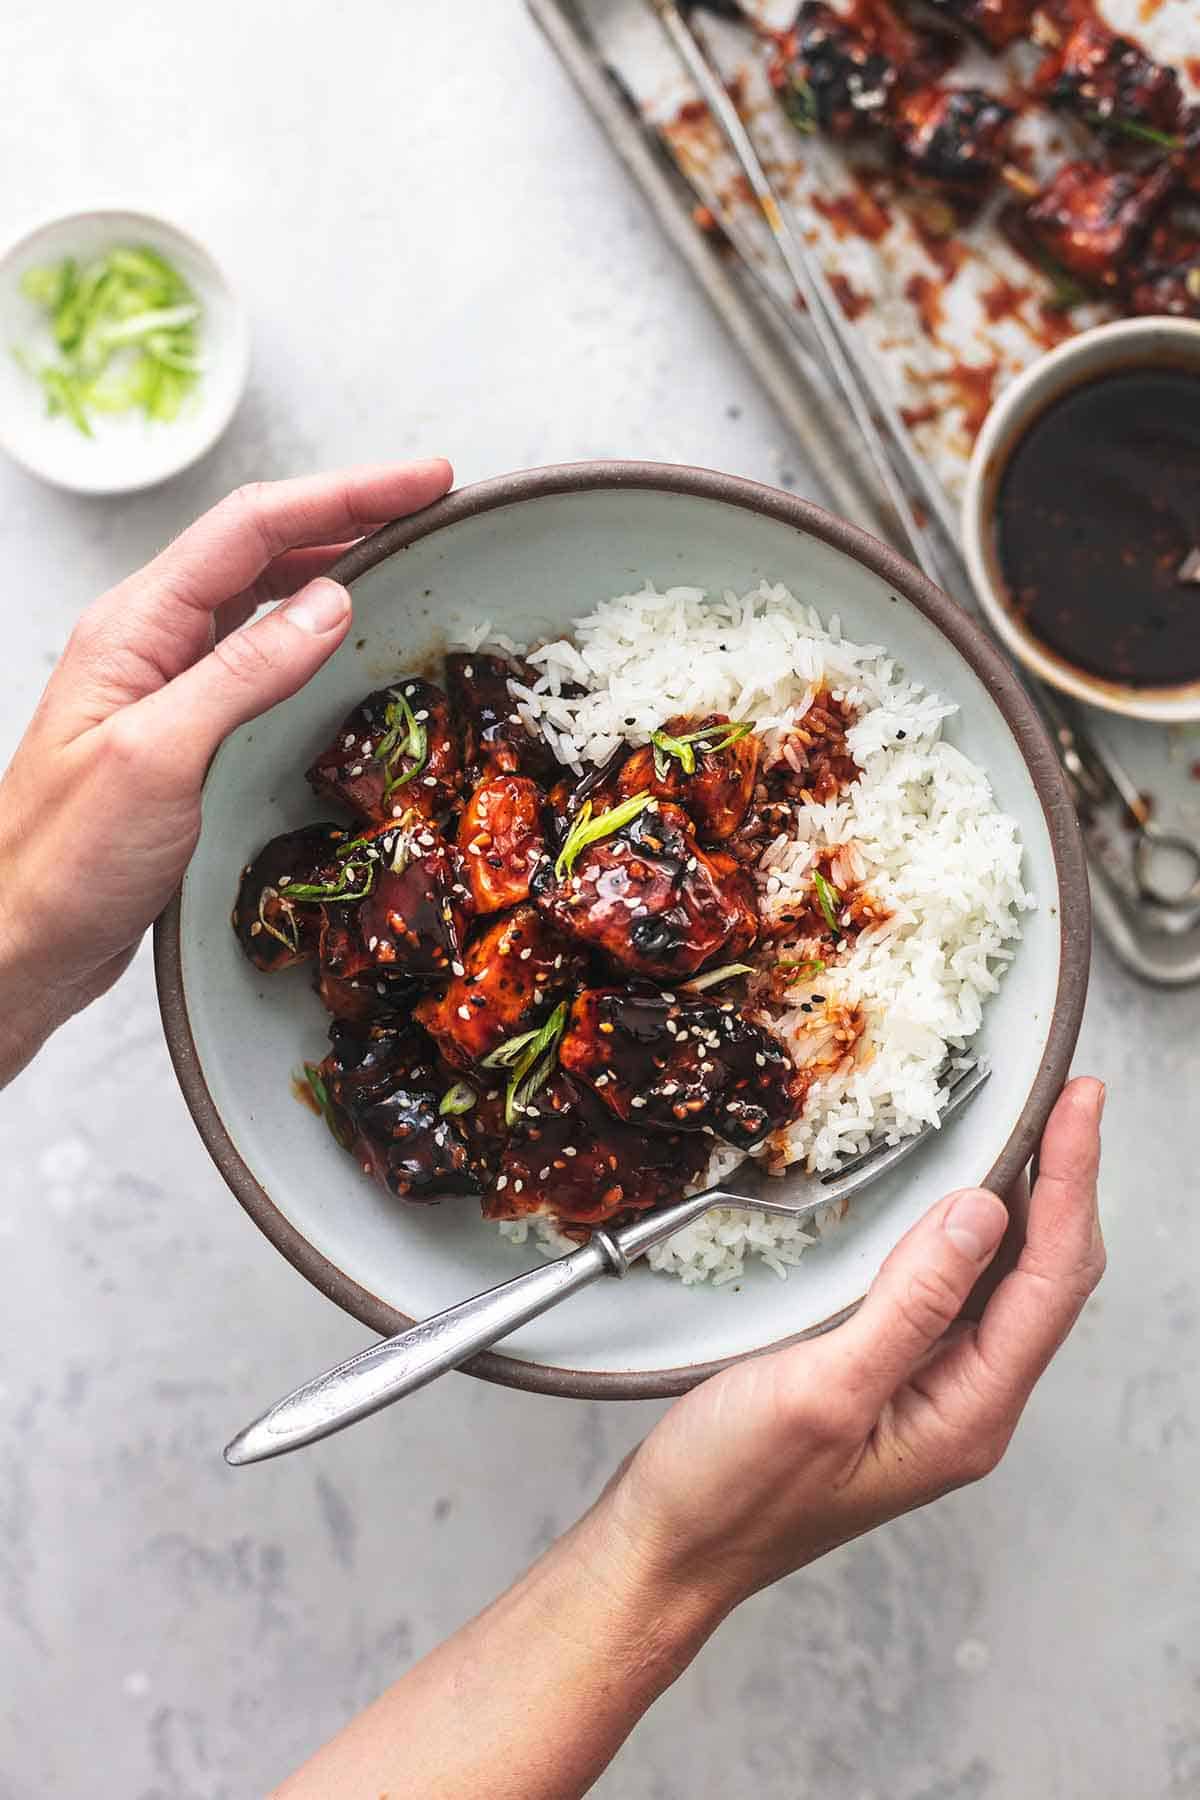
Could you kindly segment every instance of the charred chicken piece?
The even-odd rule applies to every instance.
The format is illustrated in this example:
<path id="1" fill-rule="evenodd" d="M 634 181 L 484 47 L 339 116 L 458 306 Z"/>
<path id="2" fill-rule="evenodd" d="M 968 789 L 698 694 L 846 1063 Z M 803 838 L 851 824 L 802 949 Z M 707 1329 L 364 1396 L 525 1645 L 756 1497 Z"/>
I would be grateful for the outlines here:
<path id="1" fill-rule="evenodd" d="M 307 777 L 314 790 L 337 801 L 365 822 L 384 823 L 411 809 L 430 817 L 444 812 L 457 796 L 460 763 L 457 740 L 451 728 L 449 702 L 441 689 L 416 677 L 406 677 L 369 695 L 344 719 L 330 743 L 309 768 Z"/>
<path id="2" fill-rule="evenodd" d="M 1175 172 L 1164 163 L 1147 173 L 1109 169 L 1089 161 L 1075 161 L 1061 167 L 1024 214 L 1025 227 L 1032 238 L 1060 267 L 1091 287 L 1114 288 L 1121 282 L 1122 270 L 1138 255 L 1175 184 Z"/>
<path id="3" fill-rule="evenodd" d="M 803 1099 L 804 1080 L 776 1037 L 748 1019 L 732 1002 L 612 989 L 588 989 L 576 997 L 559 1051 L 560 1066 L 569 1074 L 589 1084 L 616 1116 L 637 1127 L 692 1132 L 707 1131 L 739 1147 L 752 1148 L 772 1130 L 796 1116 Z"/>
<path id="4" fill-rule="evenodd" d="M 1027 33 L 1038 0 L 927 0 L 927 4 L 948 21 L 977 37 L 993 49 L 1005 48 Z"/>
<path id="5" fill-rule="evenodd" d="M 442 1194 L 466 1191 L 471 1185 L 467 1149 L 456 1119 L 439 1111 L 446 1091 L 438 1073 L 432 1047 L 415 1033 L 337 1023 L 331 1030 L 332 1048 L 317 1070 L 328 1100 L 326 1115 L 331 1130 L 365 1170 L 396 1196 L 418 1201 L 431 1200 Z"/>
<path id="6" fill-rule="evenodd" d="M 973 87 L 954 88 L 932 85 L 906 93 L 897 104 L 892 117 L 893 140 L 900 156 L 912 174 L 945 190 L 965 196 L 977 195 L 995 176 L 1004 157 L 1015 112 L 988 91 Z"/>
<path id="7" fill-rule="evenodd" d="M 531 685 L 537 674 L 526 664 L 490 652 L 453 652 L 446 656 L 445 675 L 453 715 L 462 733 L 464 766 L 473 784 L 491 775 L 521 774 L 548 787 L 558 772 L 558 764 L 543 739 L 531 735 L 518 714 L 507 685 L 511 677 Z"/>
<path id="8" fill-rule="evenodd" d="M 817 129 L 842 139 L 885 123 L 897 82 L 897 66 L 880 46 L 822 0 L 805 0 L 772 68 L 770 77 L 786 112 L 801 130 Z"/>
<path id="9" fill-rule="evenodd" d="M 477 915 L 512 908 L 528 899 L 530 875 L 545 853 L 545 836 L 543 822 L 544 794 L 534 781 L 519 775 L 498 775 L 478 784 L 466 806 L 459 822 L 457 841 Z"/>
<path id="10" fill-rule="evenodd" d="M 1164 315 L 1200 319 L 1200 235 L 1168 221 L 1154 230 L 1147 246 L 1137 261 L 1126 270 L 1125 300 L 1135 314 Z"/>
<path id="11" fill-rule="evenodd" d="M 521 1115 L 506 1142 L 497 1176 L 483 1198 L 483 1217 L 502 1221 L 546 1214 L 565 1224 L 599 1224 L 625 1213 L 644 1210 L 676 1200 L 708 1163 L 712 1144 L 705 1134 L 642 1130 L 619 1121 L 589 1087 L 558 1070 Z"/>
<path id="12" fill-rule="evenodd" d="M 322 925 L 321 899 L 289 899 L 288 888 L 304 889 L 324 884 L 328 867 L 349 836 L 344 828 L 322 822 L 280 835 L 271 840 L 243 870 L 231 922 L 243 951 L 251 963 L 263 973 L 272 973 L 310 959 L 316 953 Z"/>
<path id="13" fill-rule="evenodd" d="M 729 733 L 731 723 L 727 715 L 713 713 L 695 719 L 680 715 L 669 720 L 658 735 L 680 747 L 674 752 L 650 745 L 633 750 L 616 775 L 617 798 L 625 799 L 646 791 L 682 806 L 691 817 L 700 840 L 708 843 L 725 841 L 737 831 L 750 808 L 761 755 L 761 739 L 751 730 L 716 750 L 707 745 L 720 743 Z M 711 729 L 710 739 L 701 734 Z"/>
<path id="14" fill-rule="evenodd" d="M 1131 40 L 1118 34 L 1097 17 L 1085 17 L 1076 22 L 1059 47 L 1049 53 L 1035 74 L 1034 93 L 1056 109 L 1074 114 L 1108 136 L 1137 136 L 1122 129 L 1131 125 L 1172 137 L 1179 130 L 1183 112 L 1183 98 L 1178 77 L 1172 68 L 1155 63 Z"/>
<path id="15" fill-rule="evenodd" d="M 566 936 L 605 953 L 618 967 L 663 981 L 688 976 L 746 934 L 746 893 L 742 871 L 732 872 L 699 847 L 688 816 L 676 805 L 652 799 L 631 821 L 582 849 L 561 879 L 549 859 L 536 870 L 531 888 L 538 905 Z"/>
<path id="16" fill-rule="evenodd" d="M 362 865 L 369 873 L 369 890 L 356 907 L 354 930 L 373 966 L 417 976 L 445 975 L 459 959 L 473 908 L 459 853 L 430 822 L 421 819 L 376 828 L 363 836 Z M 358 973 L 351 969 L 334 973 Z"/>
<path id="17" fill-rule="evenodd" d="M 504 917 L 488 923 L 467 948 L 460 967 L 442 992 L 428 995 L 417 1005 L 414 1016 L 436 1041 L 443 1056 L 454 1066 L 466 1069 L 477 1067 L 508 1039 L 536 1026 L 557 998 L 580 977 L 580 958 L 551 923 L 531 905 L 523 905 Z"/>

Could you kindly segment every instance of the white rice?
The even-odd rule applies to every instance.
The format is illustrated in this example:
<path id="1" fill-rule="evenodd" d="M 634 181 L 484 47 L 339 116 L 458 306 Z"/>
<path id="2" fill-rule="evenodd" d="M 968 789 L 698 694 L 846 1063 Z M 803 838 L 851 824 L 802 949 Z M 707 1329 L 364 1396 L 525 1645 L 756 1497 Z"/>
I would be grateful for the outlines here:
<path id="1" fill-rule="evenodd" d="M 879 1138 L 894 1142 L 938 1120 L 945 1101 L 944 1072 L 960 1063 L 1020 936 L 1019 915 L 1034 904 L 1021 879 L 1022 852 L 1014 821 L 997 809 L 985 773 L 940 736 L 942 721 L 957 709 L 908 678 L 883 647 L 848 642 L 835 615 L 826 624 L 783 586 L 764 583 L 743 596 L 682 586 L 615 597 L 578 622 L 573 636 L 524 653 L 539 675 L 532 685 L 510 684 L 520 715 L 550 741 L 560 762 L 575 768 L 604 761 L 621 743 L 642 744 L 670 715 L 718 712 L 755 721 L 769 761 L 823 686 L 857 714 L 847 741 L 863 775 L 832 803 L 802 810 L 793 836 L 777 838 L 764 852 L 758 872 L 764 910 L 776 911 L 810 891 L 814 854 L 824 846 L 843 851 L 831 875 L 857 879 L 892 916 L 860 934 L 842 960 L 768 1009 L 770 1021 L 801 1063 L 829 1048 L 825 1007 L 858 1007 L 867 1023 L 855 1053 L 813 1086 L 802 1116 L 768 1146 L 769 1160 L 825 1171 Z M 829 1215 L 802 1224 L 716 1208 L 653 1252 L 649 1263 L 689 1283 L 737 1281 L 750 1255 L 784 1276 L 833 1221 Z M 520 1243 L 532 1225 L 548 1252 L 557 1253 L 565 1242 L 549 1221 L 501 1224 L 501 1232 Z M 733 1151 L 718 1151 L 711 1176 L 727 1173 L 741 1158 Z M 482 626 L 471 639 L 518 651 Z"/>

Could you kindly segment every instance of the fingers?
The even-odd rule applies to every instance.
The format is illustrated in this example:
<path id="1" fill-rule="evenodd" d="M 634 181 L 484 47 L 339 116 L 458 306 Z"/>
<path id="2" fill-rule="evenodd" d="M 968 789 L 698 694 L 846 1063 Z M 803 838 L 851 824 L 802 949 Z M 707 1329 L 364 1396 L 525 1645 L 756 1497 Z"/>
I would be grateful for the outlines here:
<path id="1" fill-rule="evenodd" d="M 390 519 L 416 511 L 442 495 L 450 485 L 453 470 L 443 458 L 409 464 L 359 468 L 314 477 L 249 485 L 237 490 L 189 527 L 142 572 L 145 583 L 198 609 L 209 611 L 256 580 L 269 563 L 289 550 L 354 538 Z"/>
<path id="2" fill-rule="evenodd" d="M 216 638 L 223 638 L 247 622 L 264 605 L 296 593 L 303 586 L 327 573 L 357 539 L 341 543 L 310 547 L 286 552 L 274 560 L 253 583 L 217 608 L 215 616 Z"/>
<path id="3" fill-rule="evenodd" d="M 1071 1082 L 1062 1094 L 1047 1125 L 1039 1155 L 1039 1171 L 1031 1195 L 1026 1242 L 1014 1270 L 1002 1282 L 983 1313 L 976 1340 L 976 1352 L 990 1377 L 1019 1408 L 1070 1330 L 1102 1274 L 1105 1260 L 1097 1204 L 1101 1120 L 1106 1090 L 1101 1082 L 1085 1077 Z"/>
<path id="4" fill-rule="evenodd" d="M 425 507 L 446 491 L 453 477 L 449 463 L 440 458 L 409 464 L 361 468 L 297 480 L 252 484 L 237 490 L 188 528 L 153 561 L 86 610 L 53 681 L 55 706 L 79 727 L 97 722 L 123 705 L 135 702 L 178 675 L 209 650 L 217 610 L 233 599 L 232 618 L 251 616 L 241 598 L 260 584 L 259 595 L 288 591 L 283 576 L 269 573 L 273 564 L 302 549 L 324 549 L 355 538 L 389 520 Z M 297 570 L 289 585 L 321 571 L 317 563 Z"/>
<path id="5" fill-rule="evenodd" d="M 211 652 L 168 684 L 127 709 L 131 724 L 143 740 L 169 747 L 172 772 L 177 779 L 198 785 L 216 748 L 229 732 L 297 691 L 324 663 L 345 637 L 352 616 L 348 590 L 324 577 L 309 584 L 286 603 L 221 641 Z"/>
<path id="6" fill-rule="evenodd" d="M 857 1314 L 828 1339 L 828 1350 L 839 1364 L 835 1375 L 869 1411 L 878 1411 L 944 1335 L 1000 1244 L 1007 1222 L 1007 1211 L 999 1199 L 985 1190 L 969 1189 L 952 1195 L 935 1206 L 906 1236 L 886 1260 Z"/>

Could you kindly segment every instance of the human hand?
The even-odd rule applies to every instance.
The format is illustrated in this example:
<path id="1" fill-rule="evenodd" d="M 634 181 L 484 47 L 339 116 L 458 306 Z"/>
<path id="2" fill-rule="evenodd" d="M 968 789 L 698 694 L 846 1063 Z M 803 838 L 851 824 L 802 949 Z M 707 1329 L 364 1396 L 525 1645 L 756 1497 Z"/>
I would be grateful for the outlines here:
<path id="1" fill-rule="evenodd" d="M 353 539 L 395 516 L 412 513 L 445 493 L 453 477 L 448 462 L 434 459 L 240 488 L 193 524 L 156 558 L 83 612 L 0 787 L 0 864 L 5 876 L 0 909 L 0 1083 L 23 1065 L 55 1026 L 111 985 L 176 887 L 197 841 L 202 783 L 210 758 L 228 732 L 300 689 L 342 642 L 351 620 L 350 595 L 324 575 Z M 261 604 L 286 596 L 287 603 L 249 624 Z"/>
<path id="2" fill-rule="evenodd" d="M 1080 1078 L 1067 1086 L 1047 1124 L 1020 1259 L 998 1284 L 976 1324 L 960 1320 L 961 1309 L 1001 1243 L 1008 1217 L 1001 1201 L 979 1189 L 942 1200 L 909 1232 L 885 1263 L 856 1315 L 832 1333 L 737 1365 L 679 1400 L 618 1474 L 596 1511 L 618 1555 L 638 1563 L 649 1589 L 706 1597 L 717 1612 L 895 1516 L 987 1475 L 1001 1458 L 1032 1389 L 1074 1323 L 1105 1267 L 1096 1198 L 1104 1088 L 1098 1081 Z"/>

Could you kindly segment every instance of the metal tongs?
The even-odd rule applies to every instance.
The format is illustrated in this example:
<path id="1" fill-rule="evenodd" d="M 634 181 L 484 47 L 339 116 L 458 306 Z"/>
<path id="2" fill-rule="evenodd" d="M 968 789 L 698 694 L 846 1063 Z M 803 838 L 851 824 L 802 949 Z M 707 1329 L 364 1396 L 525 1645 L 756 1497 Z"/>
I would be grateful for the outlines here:
<path id="1" fill-rule="evenodd" d="M 960 598 L 971 593 L 955 517 L 943 487 L 916 450 L 864 347 L 852 338 L 817 257 L 790 226 L 755 146 L 721 78 L 674 0 L 650 0 L 660 22 L 724 136 L 756 198 L 833 377 L 861 434 L 869 459 L 918 566 L 939 588 Z M 1153 906 L 1165 926 L 1180 932 L 1200 916 L 1200 845 L 1191 836 L 1162 829 L 1151 821 L 1145 799 L 1119 759 L 1087 730 L 1076 707 L 1022 670 L 1016 671 L 1047 725 L 1078 810 L 1087 821 L 1098 808 L 1116 801 L 1130 830 L 1132 879 L 1138 896 Z M 922 522 L 900 470 L 940 527 L 940 544 Z M 1181 972 L 1164 968 L 1161 979 L 1178 981 Z M 1184 978 L 1200 974 L 1199 966 Z"/>

